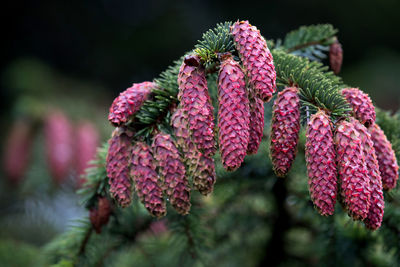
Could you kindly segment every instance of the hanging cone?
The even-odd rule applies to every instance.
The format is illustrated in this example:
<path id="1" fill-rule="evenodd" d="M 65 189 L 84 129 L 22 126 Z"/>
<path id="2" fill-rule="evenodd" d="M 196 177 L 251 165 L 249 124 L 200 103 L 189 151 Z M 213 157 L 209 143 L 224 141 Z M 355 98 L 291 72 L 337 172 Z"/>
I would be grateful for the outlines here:
<path id="1" fill-rule="evenodd" d="M 193 177 L 193 184 L 194 188 L 204 195 L 207 195 L 212 192 L 216 179 L 215 166 L 214 159 L 199 152 L 194 144 L 191 140 L 188 131 L 188 123 L 187 116 L 182 109 L 178 108 L 174 113 L 171 118 L 171 124 L 174 130 L 174 133 L 178 144 L 184 153 L 185 162 L 188 167 L 187 175 Z"/>
<path id="2" fill-rule="evenodd" d="M 305 155 L 307 166 L 307 171 L 309 179 L 308 182 L 310 195 L 313 202 L 318 211 L 322 215 L 332 215 L 334 212 L 338 188 L 337 183 L 337 175 L 335 159 L 335 151 L 330 119 L 324 111 L 318 111 L 317 113 L 312 115 L 307 126 L 305 151 Z"/>
<path id="3" fill-rule="evenodd" d="M 378 229 L 381 225 L 383 219 L 384 209 L 384 199 L 382 189 L 382 180 L 379 169 L 379 165 L 375 153 L 375 151 L 371 136 L 366 127 L 356 120 L 352 120 L 356 129 L 360 133 L 360 137 L 362 141 L 362 145 L 366 161 L 367 173 L 368 177 L 369 177 L 371 193 L 370 206 L 368 214 L 364 221 L 365 226 L 372 230 Z"/>
<path id="4" fill-rule="evenodd" d="M 347 101 L 351 106 L 354 114 L 357 119 L 363 124 L 368 127 L 374 123 L 376 118 L 375 108 L 371 100 L 368 95 L 357 88 L 346 88 L 341 91 L 343 96 L 345 97 Z"/>
<path id="5" fill-rule="evenodd" d="M 360 136 L 360 132 L 355 129 L 354 118 L 349 122 L 342 120 L 337 125 L 334 139 L 336 148 L 339 179 L 341 186 L 341 195 L 343 203 L 349 214 L 354 220 L 364 220 L 368 214 L 370 206 L 370 197 L 371 195 L 369 179 L 366 167 L 366 159 L 363 148 L 362 140 Z"/>
<path id="6" fill-rule="evenodd" d="M 331 43 L 329 54 L 329 58 L 330 66 L 332 70 L 336 75 L 340 72 L 342 64 L 343 58 L 343 52 L 341 44 L 336 40 L 332 45 Z"/>
<path id="7" fill-rule="evenodd" d="M 155 170 L 156 168 L 155 162 L 149 146 L 142 142 L 137 142 L 134 146 L 132 152 L 132 157 L 131 164 L 132 162 L 131 174 L 134 180 L 136 192 L 142 202 L 151 215 L 157 217 L 161 217 L 166 215 L 166 204 L 163 198 L 162 183 L 158 175 Z"/>
<path id="8" fill-rule="evenodd" d="M 397 181 L 399 177 L 399 168 L 394 151 L 390 143 L 382 130 L 377 124 L 373 124 L 369 129 L 374 146 L 375 151 L 377 159 L 379 164 L 379 169 L 381 174 L 383 189 L 387 190 L 395 189 Z"/>
<path id="9" fill-rule="evenodd" d="M 272 55 L 268 49 L 266 41 L 261 35 L 258 29 L 254 26 L 250 25 L 248 21 L 238 21 L 232 25 L 231 30 L 235 44 L 242 62 L 246 70 L 250 85 L 257 96 L 265 102 L 269 101 L 276 90 L 276 74 Z"/>
<path id="10" fill-rule="evenodd" d="M 257 154 L 260 145 L 262 140 L 264 127 L 264 104 L 262 100 L 257 97 L 252 97 L 254 98 L 250 98 L 250 113 L 249 136 L 249 141 L 247 151 L 248 154 Z"/>
<path id="11" fill-rule="evenodd" d="M 127 123 L 132 117 L 141 107 L 148 98 L 152 90 L 158 87 L 154 82 L 143 82 L 141 83 L 134 83 L 131 87 L 120 93 L 120 94 L 113 102 L 110 108 L 108 118 L 112 125 L 116 126 L 121 126 Z"/>
<path id="12" fill-rule="evenodd" d="M 158 133 L 154 138 L 152 147 L 154 156 L 157 161 L 159 168 L 159 172 L 164 181 L 164 190 L 171 204 L 180 214 L 184 215 L 188 214 L 191 206 L 190 199 L 190 189 L 188 181 L 186 177 L 185 166 L 178 150 L 170 135 L 162 133 Z"/>
<path id="13" fill-rule="evenodd" d="M 111 195 L 117 202 L 121 207 L 127 207 L 131 202 L 132 197 L 131 194 L 130 166 L 130 162 L 132 147 L 131 141 L 133 134 L 132 132 L 126 129 L 122 128 L 116 128 L 113 133 L 112 137 L 109 141 L 109 147 L 106 161 L 106 165 L 107 175 L 109 179 L 110 191 Z"/>
<path id="14" fill-rule="evenodd" d="M 188 123 L 192 139 L 198 149 L 206 155 L 213 155 L 215 151 L 214 126 L 213 109 L 208 91 L 207 82 L 204 68 L 201 66 L 199 57 L 195 55 L 191 55 L 186 57 L 181 66 L 178 77 L 179 91 L 178 97 L 183 110 L 188 116 Z"/>
<path id="15" fill-rule="evenodd" d="M 89 212 L 89 217 L 93 227 L 98 234 L 101 233 L 101 228 L 108 223 L 111 212 L 111 205 L 109 201 L 106 197 L 99 197 L 97 207 L 93 207 Z"/>
<path id="16" fill-rule="evenodd" d="M 223 165 L 228 171 L 232 171 L 240 167 L 246 155 L 249 139 L 249 102 L 246 90 L 245 78 L 239 64 L 229 55 L 224 58 L 220 67 L 218 79 L 218 96 L 219 104 L 218 117 L 219 139 L 219 146 Z"/>
<path id="17" fill-rule="evenodd" d="M 271 135 L 270 152 L 273 168 L 278 177 L 284 177 L 291 167 L 296 155 L 298 139 L 300 127 L 300 102 L 298 94 L 298 89 L 294 87 L 290 88 L 287 88 L 280 92 L 279 93 L 275 101 L 273 108 L 273 114 L 271 124 Z"/>

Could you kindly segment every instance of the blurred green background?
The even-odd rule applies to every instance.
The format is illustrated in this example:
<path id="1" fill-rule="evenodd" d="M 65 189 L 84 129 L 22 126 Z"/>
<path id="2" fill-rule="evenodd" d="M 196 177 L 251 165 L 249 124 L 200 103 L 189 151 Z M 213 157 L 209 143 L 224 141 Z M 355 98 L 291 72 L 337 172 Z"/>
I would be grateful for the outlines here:
<path id="1" fill-rule="evenodd" d="M 32 1 L 11 1 L 3 9 L 4 14 L 3 51 L 0 72 L 0 115 L 2 147 L 6 145 L 6 136 L 14 120 L 23 114 L 44 114 L 55 107 L 64 111 L 74 124 L 83 119 L 94 122 L 104 142 L 112 132 L 107 120 L 108 108 L 114 98 L 132 83 L 153 79 L 171 63 L 193 47 L 202 34 L 217 23 L 229 20 L 246 19 L 258 27 L 263 35 L 269 39 L 283 38 L 286 33 L 303 25 L 329 22 L 339 29 L 338 37 L 344 49 L 344 61 L 341 74 L 347 84 L 359 87 L 370 94 L 377 106 L 387 110 L 396 111 L 400 106 L 399 78 L 400 74 L 400 38 L 398 38 L 400 1 L 395 0 L 375 1 L 264 1 L 260 2 L 242 1 L 153 1 L 108 0 Z M 70 220 L 80 218 L 86 214 L 74 193 L 75 188 L 68 181 L 64 184 L 55 184 L 47 171 L 43 149 L 44 135 L 40 133 L 35 136 L 32 161 L 22 183 L 16 186 L 9 183 L 1 170 L 0 193 L 0 266 L 29 266 L 41 246 L 66 229 Z"/>

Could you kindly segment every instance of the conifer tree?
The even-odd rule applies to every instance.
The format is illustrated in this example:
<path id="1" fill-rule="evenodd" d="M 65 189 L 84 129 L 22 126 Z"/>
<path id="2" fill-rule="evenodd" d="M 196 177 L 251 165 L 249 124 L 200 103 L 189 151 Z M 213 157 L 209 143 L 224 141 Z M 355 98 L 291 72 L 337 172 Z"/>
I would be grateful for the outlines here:
<path id="1" fill-rule="evenodd" d="M 110 142 L 99 149 L 95 166 L 87 170 L 86 185 L 79 191 L 89 216 L 45 247 L 47 261 L 58 266 L 129 266 L 140 265 L 159 266 L 228 265 L 233 262 L 254 266 L 268 262 L 269 257 L 288 264 L 314 260 L 331 264 L 360 264 L 380 260 L 400 260 L 399 238 L 400 228 L 400 193 L 394 188 L 398 177 L 398 160 L 400 149 L 400 116 L 388 114 L 375 108 L 367 95 L 360 90 L 350 90 L 337 74 L 341 66 L 342 48 L 338 49 L 337 30 L 328 24 L 304 26 L 287 34 L 283 40 L 269 40 L 247 21 L 221 23 L 205 33 L 194 47 L 150 83 L 133 85 L 115 99 L 110 110 L 110 122 L 117 127 Z M 96 217 L 107 199 L 107 220 Z M 359 250 L 337 251 L 338 241 Z M 328 55 L 334 56 L 332 70 L 323 64 Z M 381 155 L 368 155 L 383 152 L 390 163 Z M 369 253 L 377 245 L 381 249 Z M 385 148 L 376 148 L 382 142 Z M 296 239 L 302 233 L 305 239 Z M 367 247 L 358 245 L 367 241 Z M 368 170 L 373 165 L 374 172 Z"/>

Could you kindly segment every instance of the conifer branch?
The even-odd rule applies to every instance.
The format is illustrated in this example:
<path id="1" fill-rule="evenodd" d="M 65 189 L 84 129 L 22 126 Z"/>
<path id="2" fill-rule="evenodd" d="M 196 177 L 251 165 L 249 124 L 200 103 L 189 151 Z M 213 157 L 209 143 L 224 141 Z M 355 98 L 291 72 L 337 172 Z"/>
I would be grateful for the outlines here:
<path id="1" fill-rule="evenodd" d="M 339 77 L 328 71 L 328 68 L 317 62 L 310 62 L 308 59 L 286 53 L 277 49 L 272 51 L 274 58 L 275 67 L 277 72 L 277 84 L 281 86 L 295 86 L 299 88 L 302 103 L 303 119 L 308 119 L 307 114 L 314 114 L 318 109 L 322 109 L 326 111 L 335 119 L 342 117 L 347 117 L 351 109 L 344 97 L 340 94 L 339 90 L 345 86 Z M 306 107 L 308 107 L 308 112 L 306 112 Z"/>
<path id="2" fill-rule="evenodd" d="M 282 47 L 286 52 L 301 56 L 306 57 L 314 61 L 319 61 L 326 58 L 325 52 L 329 51 L 329 46 L 335 41 L 335 37 L 334 37 L 337 32 L 330 24 L 321 24 L 317 25 L 303 26 L 296 30 L 289 32 L 284 39 Z"/>

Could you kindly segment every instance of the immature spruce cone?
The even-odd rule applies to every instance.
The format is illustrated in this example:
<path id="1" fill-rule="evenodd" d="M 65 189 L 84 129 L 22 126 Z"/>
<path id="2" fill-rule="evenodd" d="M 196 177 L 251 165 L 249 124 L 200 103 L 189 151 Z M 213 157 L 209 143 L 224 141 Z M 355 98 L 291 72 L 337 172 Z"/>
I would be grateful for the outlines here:
<path id="1" fill-rule="evenodd" d="M 32 142 L 32 130 L 31 123 L 27 121 L 21 120 L 16 120 L 11 127 L 10 131 L 6 140 L 3 158 L 4 167 L 5 175 L 9 178 L 10 182 L 15 183 L 19 183 L 23 177 L 25 173 L 28 166 L 31 154 Z"/>
<path id="2" fill-rule="evenodd" d="M 197 160 L 200 154 L 191 139 L 188 127 L 188 115 L 184 112 L 182 108 L 177 108 L 171 117 L 171 126 L 173 127 L 175 136 L 177 141 L 177 145 L 181 148 L 184 153 L 184 159 L 188 165 L 193 166 L 197 164 Z M 189 169 L 189 176 L 194 170 L 189 168 Z"/>
<path id="3" fill-rule="evenodd" d="M 351 106 L 353 110 L 355 117 L 368 128 L 371 125 L 375 122 L 376 115 L 374 106 L 371 100 L 368 95 L 357 88 L 346 88 L 342 90 L 342 94 L 346 99 Z"/>
<path id="4" fill-rule="evenodd" d="M 213 189 L 216 179 L 215 166 L 214 159 L 211 157 L 206 156 L 201 154 L 198 160 L 197 167 L 194 173 L 193 178 L 193 182 L 194 188 L 204 195 L 207 195 L 213 191 Z"/>
<path id="5" fill-rule="evenodd" d="M 132 148 L 131 140 L 133 135 L 133 133 L 126 129 L 120 128 L 116 128 L 113 133 L 112 137 L 109 141 L 109 147 L 106 161 L 106 165 L 107 175 L 109 179 L 110 188 L 110 192 L 113 198 L 117 201 L 120 206 L 125 207 L 129 205 L 131 201 L 131 191 L 130 168 L 130 160 Z"/>
<path id="6" fill-rule="evenodd" d="M 62 182 L 66 177 L 71 166 L 73 153 L 72 132 L 72 128 L 70 123 L 68 119 L 62 112 L 58 111 L 53 111 L 46 119 L 44 129 L 46 144 L 47 159 L 51 175 L 55 180 L 58 183 Z"/>
<path id="7" fill-rule="evenodd" d="M 307 167 L 309 191 L 313 202 L 318 211 L 322 215 L 332 215 L 334 212 L 338 188 L 337 187 L 337 176 L 335 158 L 335 151 L 333 139 L 333 134 L 331 128 L 331 123 L 329 118 L 324 111 L 320 111 L 311 116 L 310 120 L 307 126 L 305 153 Z"/>
<path id="8" fill-rule="evenodd" d="M 93 227 L 98 234 L 102 232 L 101 231 L 102 226 L 107 224 L 108 223 L 111 212 L 111 206 L 109 200 L 105 197 L 102 197 L 98 198 L 98 206 L 91 209 L 90 208 L 89 217 Z"/>
<path id="9" fill-rule="evenodd" d="M 76 140 L 75 147 L 75 167 L 77 172 L 78 178 L 77 183 L 80 188 L 86 179 L 81 176 L 85 174 L 85 169 L 90 166 L 89 162 L 95 158 L 97 147 L 99 144 L 99 134 L 97 130 L 93 124 L 89 122 L 83 122 L 79 124 L 76 130 L 76 137 L 75 135 Z"/>
<path id="10" fill-rule="evenodd" d="M 330 47 L 329 56 L 330 66 L 332 70 L 335 74 L 338 74 L 340 72 L 343 59 L 343 52 L 341 44 L 336 40 Z"/>
<path id="11" fill-rule="evenodd" d="M 382 180 L 379 169 L 379 165 L 375 153 L 374 145 L 372 141 L 371 136 L 366 127 L 358 121 L 354 119 L 353 122 L 355 127 L 357 131 L 359 131 L 365 156 L 367 171 L 368 176 L 370 180 L 371 197 L 370 202 L 370 206 L 368 214 L 364 221 L 367 228 L 374 230 L 378 229 L 381 225 L 383 217 L 384 211 L 384 201 L 382 189 Z"/>
<path id="12" fill-rule="evenodd" d="M 182 108 L 188 116 L 189 127 L 192 139 L 198 149 L 206 155 L 213 155 L 215 152 L 214 127 L 213 108 L 208 91 L 207 82 L 204 69 L 200 64 L 200 58 L 196 55 L 191 55 L 186 57 L 181 66 L 178 77 L 179 91 L 178 97 L 181 102 Z"/>
<path id="13" fill-rule="evenodd" d="M 178 107 L 172 115 L 171 118 L 171 126 L 173 126 L 175 138 L 176 136 L 178 146 L 182 148 L 182 150 L 186 153 L 193 151 L 188 147 L 187 143 L 191 142 L 190 135 L 188 128 L 188 115 L 184 112 L 182 108 Z"/>
<path id="14" fill-rule="evenodd" d="M 164 181 L 164 190 L 171 204 L 179 213 L 184 215 L 188 214 L 191 206 L 190 199 L 190 189 L 188 181 L 186 177 L 185 166 L 182 161 L 180 154 L 170 135 L 162 133 L 158 133 L 154 138 L 152 147 L 154 156 L 157 161 L 160 168 L 160 173 Z"/>
<path id="15" fill-rule="evenodd" d="M 232 25 L 231 30 L 239 55 L 244 66 L 251 86 L 259 98 L 266 102 L 270 100 L 273 94 L 276 90 L 276 74 L 272 55 L 269 50 L 266 42 L 256 27 L 250 25 L 248 21 L 239 21 Z"/>
<path id="16" fill-rule="evenodd" d="M 272 160 L 273 168 L 277 176 L 284 177 L 289 170 L 296 156 L 298 139 L 300 127 L 300 105 L 298 93 L 298 89 L 294 87 L 292 88 L 287 88 L 280 92 L 279 93 L 273 107 L 273 115 L 271 125 L 271 136 L 270 153 Z"/>
<path id="17" fill-rule="evenodd" d="M 257 97 L 253 97 L 255 98 L 250 98 L 250 113 L 249 136 L 249 141 L 247 149 L 247 154 L 256 154 L 262 140 L 264 127 L 264 104 L 262 100 Z"/>
<path id="18" fill-rule="evenodd" d="M 238 63 L 233 60 L 231 56 L 227 56 L 223 61 L 220 68 L 218 79 L 218 93 L 219 105 L 218 116 L 219 138 L 219 144 L 223 166 L 228 170 L 232 171 L 240 167 L 246 155 L 249 139 L 249 102 L 247 94 L 244 74 Z"/>
<path id="19" fill-rule="evenodd" d="M 334 139 L 336 147 L 338 172 L 341 185 L 341 194 L 343 203 L 349 214 L 354 220 L 364 220 L 368 214 L 370 206 L 370 195 L 371 195 L 369 178 L 366 167 L 366 157 L 363 150 L 362 141 L 360 137 L 360 132 L 355 129 L 354 121 L 348 122 L 343 120 L 338 123 L 335 134 Z"/>
<path id="20" fill-rule="evenodd" d="M 152 90 L 158 86 L 152 82 L 143 82 L 141 83 L 134 83 L 131 87 L 120 93 L 120 95 L 116 98 L 114 100 L 110 108 L 108 118 L 111 123 L 115 126 L 120 126 L 128 122 L 131 117 L 140 109 L 143 104 L 145 100 L 147 100 Z"/>
<path id="21" fill-rule="evenodd" d="M 382 130 L 377 124 L 373 124 L 369 129 L 374 146 L 375 151 L 377 159 L 379 164 L 379 168 L 381 175 L 383 188 L 386 190 L 390 190 L 396 187 L 397 180 L 399 177 L 399 168 L 398 164 L 396 160 L 395 154 L 390 143 Z"/>
<path id="22" fill-rule="evenodd" d="M 200 191 L 200 194 L 207 195 L 213 191 L 213 187 L 215 183 L 216 179 L 215 166 L 213 157 L 206 156 L 198 151 L 197 150 L 194 144 L 191 140 L 188 131 L 188 123 L 187 116 L 184 111 L 179 107 L 174 113 L 171 118 L 171 124 L 174 130 L 174 133 L 177 139 L 177 143 L 184 153 L 185 162 L 188 166 L 187 175 L 192 176 L 193 178 L 193 184 L 195 189 Z"/>
<path id="23" fill-rule="evenodd" d="M 131 174 L 135 182 L 135 186 L 137 194 L 141 201 L 152 215 L 157 217 L 161 217 L 166 215 L 166 204 L 163 198 L 162 185 L 161 181 L 156 171 L 156 167 L 154 159 L 149 146 L 143 142 L 137 142 L 134 146 L 132 152 L 132 163 Z"/>

